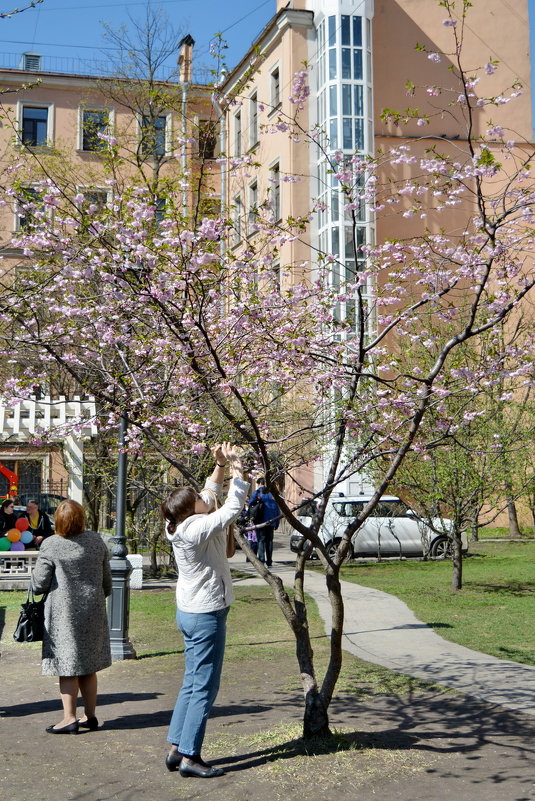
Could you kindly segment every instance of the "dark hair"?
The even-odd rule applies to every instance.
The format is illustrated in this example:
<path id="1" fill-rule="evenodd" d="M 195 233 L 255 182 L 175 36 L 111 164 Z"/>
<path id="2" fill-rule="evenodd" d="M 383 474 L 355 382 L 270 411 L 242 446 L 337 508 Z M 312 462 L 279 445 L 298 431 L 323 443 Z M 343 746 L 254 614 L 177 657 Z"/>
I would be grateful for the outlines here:
<path id="1" fill-rule="evenodd" d="M 198 497 L 196 490 L 191 487 L 181 487 L 172 492 L 161 505 L 161 510 L 164 517 L 169 523 L 168 529 L 169 533 L 174 534 L 178 525 L 195 512 L 195 504 Z"/>
<path id="2" fill-rule="evenodd" d="M 55 533 L 63 537 L 76 535 L 82 532 L 85 527 L 85 523 L 83 507 L 78 502 L 68 499 L 61 502 L 58 506 L 54 517 Z"/>
<path id="3" fill-rule="evenodd" d="M 2 503 L 0 509 L 1 507 L 1 511 L 5 511 L 6 508 L 11 505 L 14 505 L 14 499 L 10 498 L 6 498 Z"/>

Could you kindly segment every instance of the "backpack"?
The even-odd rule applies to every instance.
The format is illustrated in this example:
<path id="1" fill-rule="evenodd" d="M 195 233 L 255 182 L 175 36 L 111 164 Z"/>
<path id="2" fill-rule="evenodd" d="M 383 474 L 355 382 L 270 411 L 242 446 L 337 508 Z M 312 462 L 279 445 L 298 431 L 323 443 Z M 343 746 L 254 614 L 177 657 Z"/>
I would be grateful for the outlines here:
<path id="1" fill-rule="evenodd" d="M 250 502 L 247 512 L 249 520 L 254 524 L 258 524 L 262 522 L 263 511 L 264 505 L 260 492 L 251 504 Z"/>

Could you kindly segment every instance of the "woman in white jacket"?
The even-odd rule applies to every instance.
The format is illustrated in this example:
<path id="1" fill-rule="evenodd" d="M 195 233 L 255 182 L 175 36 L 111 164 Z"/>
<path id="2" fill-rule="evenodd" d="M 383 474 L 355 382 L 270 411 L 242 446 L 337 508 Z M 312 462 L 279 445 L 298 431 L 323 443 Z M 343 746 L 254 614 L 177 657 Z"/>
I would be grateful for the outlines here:
<path id="1" fill-rule="evenodd" d="M 171 750 L 166 759 L 167 768 L 171 771 L 179 770 L 182 776 L 210 778 L 222 775 L 224 770 L 208 765 L 200 756 L 207 720 L 218 691 L 224 655 L 227 616 L 233 597 L 230 569 L 227 558 L 227 527 L 236 520 L 245 503 L 249 486 L 243 479 L 243 468 L 237 449 L 227 443 L 213 447 L 216 466 L 200 494 L 190 486 L 174 490 L 161 506 L 166 522 L 166 536 L 172 543 L 178 571 L 176 594 L 177 604 L 177 626 L 183 634 L 185 649 L 185 666 L 182 686 L 173 713 L 168 734 Z M 226 502 L 216 510 L 215 496 L 221 491 L 227 462 L 231 465 L 232 478 Z"/>

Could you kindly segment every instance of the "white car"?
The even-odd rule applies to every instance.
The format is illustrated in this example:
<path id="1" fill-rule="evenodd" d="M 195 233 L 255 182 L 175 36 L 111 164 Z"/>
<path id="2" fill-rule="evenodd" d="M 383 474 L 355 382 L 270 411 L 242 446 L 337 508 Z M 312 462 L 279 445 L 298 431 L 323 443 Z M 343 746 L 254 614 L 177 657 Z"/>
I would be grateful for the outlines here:
<path id="1" fill-rule="evenodd" d="M 422 556 L 426 549 L 432 557 L 439 558 L 451 555 L 452 543 L 450 532 L 452 525 L 450 520 L 443 518 L 436 518 L 425 521 L 396 496 L 386 495 L 381 497 L 373 512 L 352 537 L 351 546 L 348 558 L 370 556 L 394 556 L 415 557 Z M 334 495 L 329 500 L 323 524 L 318 534 L 332 556 L 335 551 L 347 526 L 362 510 L 372 497 L 368 495 L 348 496 Z M 301 506 L 297 513 L 299 518 L 306 525 L 310 525 L 314 509 L 312 501 Z M 304 539 L 301 534 L 294 532 L 290 538 L 290 549 L 298 554 L 303 549 Z M 462 549 L 464 554 L 468 549 L 467 537 L 463 532 L 462 539 Z"/>

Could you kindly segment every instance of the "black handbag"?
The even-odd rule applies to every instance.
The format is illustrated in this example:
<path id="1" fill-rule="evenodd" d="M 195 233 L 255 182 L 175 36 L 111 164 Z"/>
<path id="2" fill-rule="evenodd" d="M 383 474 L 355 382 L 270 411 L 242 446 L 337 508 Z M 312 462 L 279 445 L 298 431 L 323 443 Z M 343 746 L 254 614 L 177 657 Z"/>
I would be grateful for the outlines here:
<path id="1" fill-rule="evenodd" d="M 43 640 L 44 622 L 44 607 L 47 594 L 45 593 L 39 601 L 35 601 L 33 588 L 30 583 L 26 600 L 23 604 L 15 631 L 13 635 L 14 640 L 18 642 L 37 642 Z"/>

